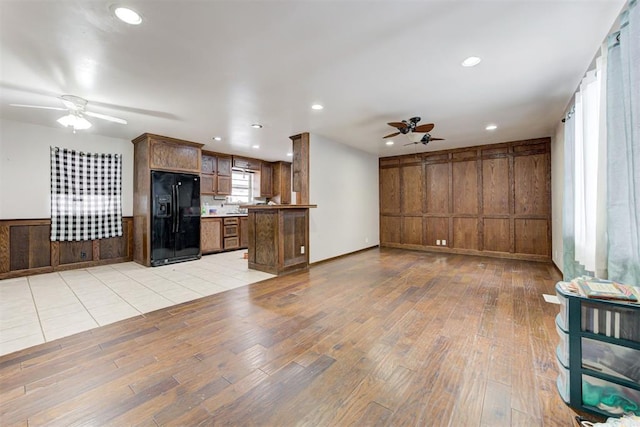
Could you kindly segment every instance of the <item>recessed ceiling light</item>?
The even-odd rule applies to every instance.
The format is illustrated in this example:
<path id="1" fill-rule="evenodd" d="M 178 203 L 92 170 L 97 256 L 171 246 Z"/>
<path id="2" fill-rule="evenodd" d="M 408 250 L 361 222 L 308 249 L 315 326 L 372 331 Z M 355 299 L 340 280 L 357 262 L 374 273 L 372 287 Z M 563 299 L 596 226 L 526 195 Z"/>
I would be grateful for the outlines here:
<path id="1" fill-rule="evenodd" d="M 324 108 L 323 105 L 319 104 L 314 104 L 310 107 L 314 110 L 322 110 Z"/>
<path id="2" fill-rule="evenodd" d="M 252 128 L 259 129 L 263 127 L 263 125 L 256 123 L 255 123 L 251 125 Z"/>
<path id="3" fill-rule="evenodd" d="M 475 66 L 481 62 L 481 58 L 473 56 L 470 56 L 463 61 L 461 65 L 464 67 L 471 67 Z"/>
<path id="4" fill-rule="evenodd" d="M 142 22 L 142 18 L 138 13 L 131 9 L 124 7 L 117 7 L 114 11 L 115 15 L 121 20 L 126 23 L 133 25 L 137 25 Z"/>
<path id="5" fill-rule="evenodd" d="M 289 157 L 292 157 L 293 155 L 293 153 L 292 152 L 288 152 L 286 155 Z"/>
<path id="6" fill-rule="evenodd" d="M 257 149 L 261 148 L 260 147 L 259 145 L 253 145 L 252 148 Z"/>
<path id="7" fill-rule="evenodd" d="M 491 131 L 497 129 L 497 125 L 493 124 L 488 124 L 490 125 L 487 125 L 485 129 L 489 131 Z"/>
<path id="8" fill-rule="evenodd" d="M 391 141 L 387 141 L 385 144 L 388 146 L 394 145 L 394 141 L 390 140 Z"/>
<path id="9" fill-rule="evenodd" d="M 214 139 L 213 140 L 217 141 L 221 141 L 222 139 L 221 137 L 217 136 L 212 138 Z"/>

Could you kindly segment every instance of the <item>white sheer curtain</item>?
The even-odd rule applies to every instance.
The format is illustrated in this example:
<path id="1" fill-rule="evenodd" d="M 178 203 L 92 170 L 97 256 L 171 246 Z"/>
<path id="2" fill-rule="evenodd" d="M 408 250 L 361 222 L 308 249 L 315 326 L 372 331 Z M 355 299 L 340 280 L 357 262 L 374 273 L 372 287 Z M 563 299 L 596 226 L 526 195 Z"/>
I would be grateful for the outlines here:
<path id="1" fill-rule="evenodd" d="M 599 189 L 600 164 L 599 159 L 600 147 L 605 143 L 600 127 L 604 119 L 601 115 L 601 100 L 603 89 L 603 73 L 601 57 L 597 59 L 596 70 L 591 71 L 585 76 L 575 97 L 575 113 L 574 166 L 574 215 L 575 261 L 589 272 L 595 273 L 599 264 L 596 258 L 598 242 L 603 240 L 597 236 L 598 213 L 605 200 Z"/>

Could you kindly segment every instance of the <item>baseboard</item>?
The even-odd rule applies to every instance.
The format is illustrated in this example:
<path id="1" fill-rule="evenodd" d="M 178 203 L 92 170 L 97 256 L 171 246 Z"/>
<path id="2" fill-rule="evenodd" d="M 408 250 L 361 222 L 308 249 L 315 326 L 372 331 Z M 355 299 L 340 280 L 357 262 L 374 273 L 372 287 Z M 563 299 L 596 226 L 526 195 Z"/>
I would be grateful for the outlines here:
<path id="1" fill-rule="evenodd" d="M 333 257 L 318 261 L 309 264 L 310 267 L 338 259 L 352 255 L 379 247 L 379 245 L 374 245 L 369 247 L 361 249 L 351 252 L 343 254 Z"/>

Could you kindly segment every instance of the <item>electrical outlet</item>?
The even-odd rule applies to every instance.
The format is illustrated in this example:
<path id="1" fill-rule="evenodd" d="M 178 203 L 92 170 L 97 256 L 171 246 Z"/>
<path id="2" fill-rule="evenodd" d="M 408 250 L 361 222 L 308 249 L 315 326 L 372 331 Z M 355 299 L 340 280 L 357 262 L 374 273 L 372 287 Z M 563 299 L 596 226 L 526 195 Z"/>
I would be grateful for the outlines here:
<path id="1" fill-rule="evenodd" d="M 81 252 L 80 255 L 81 259 L 86 259 L 86 252 Z"/>
<path id="2" fill-rule="evenodd" d="M 439 245 L 441 244 L 441 241 L 440 240 L 436 240 L 436 245 L 440 246 Z"/>
<path id="3" fill-rule="evenodd" d="M 301 254 L 305 254 L 305 246 L 301 246 L 300 251 Z"/>
<path id="4" fill-rule="evenodd" d="M 442 246 L 446 246 L 447 245 L 446 240 L 442 240 Z"/>

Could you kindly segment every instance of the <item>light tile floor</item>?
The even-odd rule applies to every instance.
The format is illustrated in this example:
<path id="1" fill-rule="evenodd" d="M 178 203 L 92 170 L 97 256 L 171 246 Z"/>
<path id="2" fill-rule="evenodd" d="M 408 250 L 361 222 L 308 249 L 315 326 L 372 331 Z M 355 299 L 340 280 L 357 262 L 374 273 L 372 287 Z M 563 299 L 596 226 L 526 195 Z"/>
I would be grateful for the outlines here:
<path id="1" fill-rule="evenodd" d="M 131 262 L 10 279 L 0 280 L 0 355 L 7 354 L 21 349 L 173 305 L 254 283 L 274 276 L 270 274 L 248 269 L 247 262 L 243 257 L 245 250 L 203 256 L 200 260 L 150 268 Z"/>

